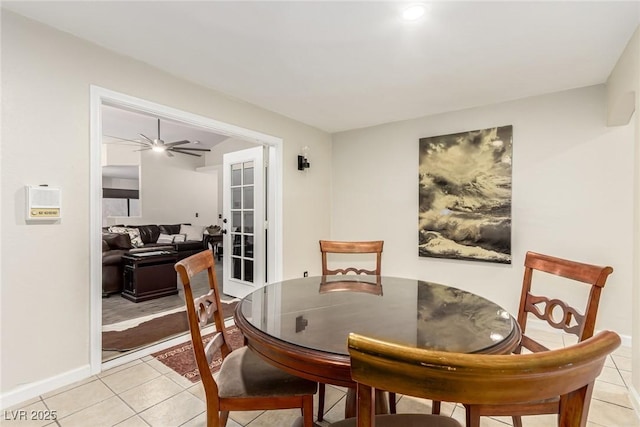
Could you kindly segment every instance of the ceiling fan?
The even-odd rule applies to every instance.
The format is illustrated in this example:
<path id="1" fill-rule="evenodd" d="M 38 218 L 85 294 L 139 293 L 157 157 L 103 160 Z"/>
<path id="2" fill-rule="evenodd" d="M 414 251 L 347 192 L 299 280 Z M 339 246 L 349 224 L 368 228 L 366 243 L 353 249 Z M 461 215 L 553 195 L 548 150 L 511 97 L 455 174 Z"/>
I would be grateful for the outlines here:
<path id="1" fill-rule="evenodd" d="M 152 139 L 141 133 L 138 134 L 144 139 L 140 140 L 133 140 L 116 137 L 115 138 L 136 143 L 145 146 L 138 151 L 152 150 L 156 152 L 165 152 L 169 157 L 173 157 L 173 153 L 178 153 L 192 156 L 201 157 L 201 155 L 191 151 L 200 152 L 208 152 L 212 150 L 205 148 L 196 148 L 178 147 L 181 145 L 190 143 L 190 140 L 183 140 L 167 143 L 161 139 L 160 132 L 160 119 L 158 119 L 157 127 L 158 131 L 156 139 Z"/>

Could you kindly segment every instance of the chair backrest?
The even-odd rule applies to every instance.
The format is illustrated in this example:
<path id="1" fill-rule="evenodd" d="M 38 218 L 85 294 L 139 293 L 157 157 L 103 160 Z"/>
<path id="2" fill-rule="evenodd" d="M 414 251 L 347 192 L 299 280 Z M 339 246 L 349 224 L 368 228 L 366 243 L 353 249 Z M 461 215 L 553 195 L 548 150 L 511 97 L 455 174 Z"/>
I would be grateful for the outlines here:
<path id="1" fill-rule="evenodd" d="M 322 255 L 322 274 L 327 275 L 346 274 L 350 272 L 357 274 L 381 275 L 381 257 L 384 241 L 364 241 L 356 242 L 334 241 L 320 240 L 320 248 Z M 348 254 L 366 254 L 371 253 L 376 254 L 376 268 L 373 270 L 361 269 L 355 267 L 341 268 L 332 270 L 327 267 L 327 253 Z"/>
<path id="2" fill-rule="evenodd" d="M 181 260 L 175 264 L 175 269 L 179 274 L 184 288 L 188 319 L 194 354 L 199 372 L 207 395 L 211 394 L 217 396 L 218 388 L 209 367 L 215 354 L 219 349 L 223 359 L 230 353 L 231 349 L 224 325 L 221 305 L 213 255 L 211 250 L 205 250 Z M 207 270 L 209 289 L 208 293 L 194 299 L 191 286 L 191 280 L 193 276 Z M 216 325 L 216 332 L 206 345 L 203 341 L 201 329 L 212 322 Z"/>
<path id="3" fill-rule="evenodd" d="M 558 425 L 564 427 L 585 426 L 594 383 L 603 368 L 606 356 L 618 347 L 621 341 L 616 332 L 604 331 L 589 339 L 569 347 L 538 354 L 498 355 L 453 353 L 420 349 L 382 341 L 351 333 L 348 340 L 349 351 L 351 358 L 351 375 L 358 387 L 358 427 L 369 427 L 374 414 L 373 389 L 381 389 L 416 397 L 467 404 L 510 404 L 542 400 L 560 396 Z"/>
<path id="4" fill-rule="evenodd" d="M 545 321 L 552 327 L 577 336 L 580 342 L 593 336 L 601 292 L 609 275 L 614 271 L 610 266 L 599 266 L 582 263 L 531 252 L 527 252 L 525 260 L 525 267 L 523 283 L 518 315 L 518 320 L 523 336 L 521 346 L 533 352 L 545 351 L 549 349 L 526 335 L 528 312 Z M 578 309 L 558 299 L 535 295 L 531 292 L 532 280 L 534 271 L 544 272 L 589 285 L 590 289 L 587 301 L 584 310 Z M 562 313 L 561 317 L 558 312 Z"/>

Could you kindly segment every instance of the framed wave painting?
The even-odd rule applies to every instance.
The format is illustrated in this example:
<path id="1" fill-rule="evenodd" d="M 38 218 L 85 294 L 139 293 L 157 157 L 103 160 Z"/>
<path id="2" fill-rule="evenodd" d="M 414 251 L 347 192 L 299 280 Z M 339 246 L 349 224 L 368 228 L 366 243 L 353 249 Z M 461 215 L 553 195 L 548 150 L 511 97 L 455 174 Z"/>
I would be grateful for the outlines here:
<path id="1" fill-rule="evenodd" d="M 510 125 L 439 136 L 420 138 L 419 143 L 419 256 L 511 264 L 511 201 L 512 179 L 512 145 L 513 127 Z"/>

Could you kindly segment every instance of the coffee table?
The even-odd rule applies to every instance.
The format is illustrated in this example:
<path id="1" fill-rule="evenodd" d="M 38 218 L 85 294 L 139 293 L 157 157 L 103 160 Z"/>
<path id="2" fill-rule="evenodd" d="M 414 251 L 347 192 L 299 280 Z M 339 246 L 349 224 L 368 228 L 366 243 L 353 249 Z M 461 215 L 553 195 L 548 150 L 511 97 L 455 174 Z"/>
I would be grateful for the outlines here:
<path id="1" fill-rule="evenodd" d="M 130 253 L 124 254 L 122 258 L 124 263 L 124 288 L 122 293 L 122 297 L 135 303 L 145 301 L 170 295 L 174 295 L 178 293 L 177 284 L 177 274 L 173 267 L 177 261 L 177 251 L 150 251 L 148 252 Z"/>

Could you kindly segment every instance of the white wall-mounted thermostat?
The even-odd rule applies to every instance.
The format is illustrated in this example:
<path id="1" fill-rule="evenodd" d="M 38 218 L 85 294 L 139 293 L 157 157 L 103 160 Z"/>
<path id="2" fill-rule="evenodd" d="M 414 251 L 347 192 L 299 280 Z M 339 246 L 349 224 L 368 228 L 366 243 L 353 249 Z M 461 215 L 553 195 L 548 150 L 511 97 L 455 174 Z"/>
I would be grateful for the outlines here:
<path id="1" fill-rule="evenodd" d="M 26 220 L 57 220 L 61 218 L 61 189 L 40 185 L 42 186 L 26 186 Z"/>

